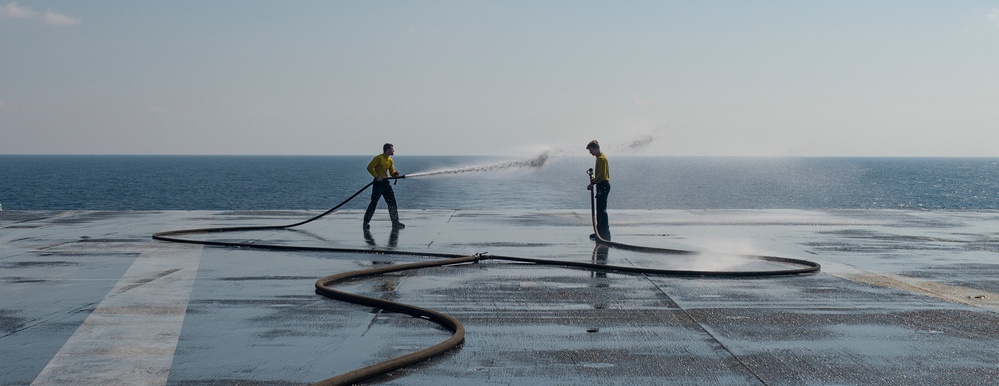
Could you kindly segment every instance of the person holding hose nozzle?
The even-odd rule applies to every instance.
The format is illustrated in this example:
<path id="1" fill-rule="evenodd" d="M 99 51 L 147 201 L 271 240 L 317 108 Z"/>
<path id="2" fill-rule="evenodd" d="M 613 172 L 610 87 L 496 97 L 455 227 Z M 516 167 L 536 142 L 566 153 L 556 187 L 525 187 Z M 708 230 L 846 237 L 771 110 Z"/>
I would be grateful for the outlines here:
<path id="1" fill-rule="evenodd" d="M 399 221 L 396 201 L 389 177 L 398 177 L 401 175 L 394 169 L 394 163 L 391 157 L 394 153 L 394 146 L 390 143 L 383 144 L 383 152 L 375 156 L 367 166 L 367 170 L 374 178 L 372 185 L 372 191 L 371 200 L 366 210 L 363 221 L 362 227 L 366 230 L 370 228 L 369 223 L 377 206 L 379 198 L 383 197 L 388 207 L 390 217 L 394 229 L 400 229 L 406 226 Z"/>
<path id="2" fill-rule="evenodd" d="M 593 140 L 588 143 L 586 147 L 590 154 L 596 157 L 596 162 L 593 175 L 586 190 L 595 190 L 596 208 L 596 218 L 597 232 L 600 238 L 607 241 L 611 240 L 607 210 L 607 198 L 611 188 L 609 180 L 609 167 L 607 157 L 600 151 L 600 146 L 597 140 Z M 597 239 L 597 234 L 591 234 L 590 239 Z"/>

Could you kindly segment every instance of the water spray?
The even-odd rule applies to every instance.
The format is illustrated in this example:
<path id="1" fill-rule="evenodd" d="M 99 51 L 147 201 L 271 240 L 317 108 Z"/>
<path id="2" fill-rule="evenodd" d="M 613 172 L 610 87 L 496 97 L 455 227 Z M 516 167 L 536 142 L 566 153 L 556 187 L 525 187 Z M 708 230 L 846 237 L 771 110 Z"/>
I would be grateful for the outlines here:
<path id="1" fill-rule="evenodd" d="M 636 150 L 639 150 L 646 147 L 660 137 L 649 134 L 645 134 L 647 135 L 642 135 L 634 139 L 627 143 L 618 145 L 613 147 L 614 152 L 621 152 L 625 153 Z"/>
<path id="2" fill-rule="evenodd" d="M 411 177 L 420 177 L 440 175 L 460 174 L 467 173 L 484 172 L 513 169 L 526 168 L 540 168 L 546 164 L 551 154 L 551 150 L 546 150 L 540 154 L 531 158 L 521 160 L 500 162 L 491 164 L 454 168 L 425 172 L 412 173 L 406 176 Z"/>
<path id="3" fill-rule="evenodd" d="M 477 173 L 506 170 L 529 168 L 540 168 L 544 166 L 553 158 L 564 155 L 568 153 L 564 146 L 556 146 L 547 148 L 535 156 L 519 160 L 497 162 L 490 164 L 468 166 L 413 173 L 403 176 L 400 178 L 413 177 L 419 177 L 473 173 Z M 650 134 L 645 134 L 637 137 L 625 143 L 614 146 L 612 151 L 625 154 L 645 148 L 660 137 Z"/>

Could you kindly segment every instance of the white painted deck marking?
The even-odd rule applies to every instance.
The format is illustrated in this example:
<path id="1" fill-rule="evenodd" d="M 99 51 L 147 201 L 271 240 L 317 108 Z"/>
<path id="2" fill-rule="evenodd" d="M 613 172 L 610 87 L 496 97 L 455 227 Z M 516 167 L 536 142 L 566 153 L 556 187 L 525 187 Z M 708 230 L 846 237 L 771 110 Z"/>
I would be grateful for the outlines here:
<path id="1" fill-rule="evenodd" d="M 202 254 L 203 245 L 171 245 L 169 250 L 156 250 L 142 253 L 113 288 L 36 378 L 32 385 L 165 385 L 168 377 Z"/>

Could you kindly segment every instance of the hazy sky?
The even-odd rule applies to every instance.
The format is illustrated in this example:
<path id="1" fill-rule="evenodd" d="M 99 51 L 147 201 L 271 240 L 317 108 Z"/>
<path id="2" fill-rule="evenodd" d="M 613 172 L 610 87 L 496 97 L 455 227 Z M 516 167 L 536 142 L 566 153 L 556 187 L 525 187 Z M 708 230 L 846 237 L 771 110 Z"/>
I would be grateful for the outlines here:
<path id="1" fill-rule="evenodd" d="M 999 156 L 999 0 L 715 1 L 221 1 L 0 1 L 0 154 L 377 154 L 383 142 L 394 142 L 398 155 L 477 154 L 523 154 L 549 147 L 587 154 L 583 147 L 592 138 L 614 146 L 651 135 L 656 139 L 636 155 L 854 156 Z"/>

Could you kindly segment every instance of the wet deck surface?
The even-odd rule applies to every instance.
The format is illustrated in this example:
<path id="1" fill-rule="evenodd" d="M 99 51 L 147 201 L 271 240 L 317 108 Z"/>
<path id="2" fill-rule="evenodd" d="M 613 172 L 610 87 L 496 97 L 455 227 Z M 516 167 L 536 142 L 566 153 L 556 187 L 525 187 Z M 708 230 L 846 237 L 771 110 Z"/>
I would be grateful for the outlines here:
<path id="1" fill-rule="evenodd" d="M 589 239 L 589 211 L 415 210 L 401 212 L 406 228 L 394 233 L 380 210 L 368 235 L 361 231 L 358 211 L 341 212 L 295 229 L 200 235 L 210 239 L 327 247 L 469 254 L 481 253 L 674 269 L 765 270 L 767 264 L 729 256 L 733 254 L 762 254 L 805 259 L 822 264 L 822 272 L 813 275 L 742 279 L 685 278 L 607 273 L 491 261 L 393 274 L 348 284 L 341 289 L 439 310 L 459 318 L 467 329 L 465 345 L 447 354 L 372 382 L 398 385 L 753 384 L 998 384 L 999 373 L 999 212 L 861 210 L 857 211 L 743 210 L 673 211 L 610 211 L 614 241 L 646 246 L 707 251 L 699 256 L 660 256 L 614 249 L 599 251 Z M 174 229 L 295 223 L 319 213 L 306 211 L 28 212 L 0 211 L 0 385 L 159 384 L 307 384 L 446 340 L 450 333 L 424 320 L 329 300 L 314 293 L 314 281 L 325 275 L 379 265 L 426 260 L 430 257 L 340 252 L 286 252 L 180 244 L 151 240 L 151 234 Z"/>

